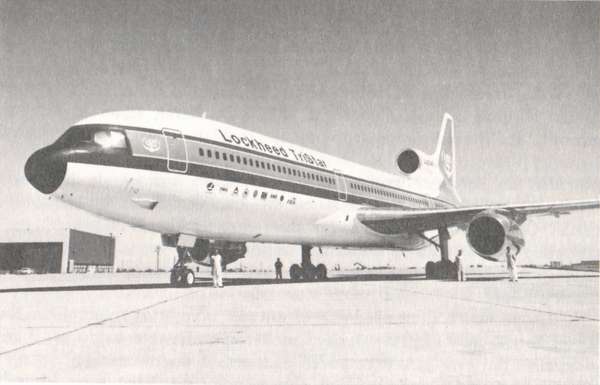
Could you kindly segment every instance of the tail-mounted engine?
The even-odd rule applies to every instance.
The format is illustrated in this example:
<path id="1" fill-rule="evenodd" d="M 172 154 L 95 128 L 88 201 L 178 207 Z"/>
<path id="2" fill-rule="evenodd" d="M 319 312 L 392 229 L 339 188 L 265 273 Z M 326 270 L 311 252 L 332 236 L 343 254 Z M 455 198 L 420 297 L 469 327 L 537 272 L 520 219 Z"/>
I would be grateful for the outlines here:
<path id="1" fill-rule="evenodd" d="M 514 220 L 507 216 L 493 210 L 489 210 L 476 215 L 470 222 L 466 233 L 466 237 L 469 244 L 473 251 L 483 258 L 492 261 L 498 261 L 503 258 L 504 252 L 507 246 L 520 249 L 525 246 L 523 235 L 518 224 Z"/>
<path id="2" fill-rule="evenodd" d="M 416 150 L 410 149 L 406 149 L 399 154 L 396 159 L 397 166 L 403 173 L 408 175 L 412 174 L 418 170 L 422 164 L 422 160 Z"/>
<path id="3" fill-rule="evenodd" d="M 433 167 L 434 163 L 432 155 L 429 155 L 419 150 L 409 148 L 402 151 L 396 156 L 396 165 L 403 174 L 408 175 L 412 175 L 418 173 L 430 173 L 434 169 Z"/>

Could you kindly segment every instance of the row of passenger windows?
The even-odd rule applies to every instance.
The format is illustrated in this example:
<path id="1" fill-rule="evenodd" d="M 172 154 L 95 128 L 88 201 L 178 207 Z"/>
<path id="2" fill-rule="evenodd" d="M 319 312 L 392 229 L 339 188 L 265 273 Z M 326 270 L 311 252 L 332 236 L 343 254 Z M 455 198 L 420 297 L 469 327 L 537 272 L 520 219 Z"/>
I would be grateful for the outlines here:
<path id="1" fill-rule="evenodd" d="M 355 183 L 350 183 L 350 187 L 355 190 L 359 191 L 378 195 L 390 198 L 401 199 L 407 201 L 413 202 L 425 206 L 427 205 L 427 201 L 423 199 L 417 198 L 412 196 L 386 190 L 366 185 Z"/>
<path id="2" fill-rule="evenodd" d="M 287 175 L 301 177 L 305 179 L 317 181 L 332 185 L 336 184 L 335 179 L 331 177 L 304 171 L 297 170 L 294 168 L 278 165 L 267 162 L 229 153 L 216 151 L 209 149 L 199 148 L 198 152 L 200 156 L 204 157 L 213 158 L 220 160 L 232 162 L 262 169 L 270 170 Z M 350 187 L 355 190 L 391 198 L 401 199 L 427 206 L 427 200 L 416 198 L 411 196 L 389 191 L 366 185 L 354 183 L 350 183 Z"/>
<path id="3" fill-rule="evenodd" d="M 304 171 L 301 171 L 294 168 L 278 165 L 267 162 L 232 154 L 230 153 L 215 151 L 208 149 L 199 148 L 198 152 L 200 156 L 205 156 L 209 158 L 213 158 L 220 160 L 234 162 L 262 169 L 271 170 L 275 172 L 297 177 L 300 177 L 308 180 L 319 181 L 326 184 L 335 185 L 335 179 L 331 177 Z"/>

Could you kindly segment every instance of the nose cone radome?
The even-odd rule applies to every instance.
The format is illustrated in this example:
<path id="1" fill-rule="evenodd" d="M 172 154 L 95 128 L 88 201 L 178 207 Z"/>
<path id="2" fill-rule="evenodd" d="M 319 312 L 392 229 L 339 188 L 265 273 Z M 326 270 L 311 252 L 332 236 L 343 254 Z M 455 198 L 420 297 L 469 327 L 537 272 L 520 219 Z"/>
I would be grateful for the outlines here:
<path id="1" fill-rule="evenodd" d="M 67 165 L 60 151 L 47 147 L 33 153 L 26 162 L 24 170 L 26 178 L 36 189 L 45 194 L 50 194 L 57 190 L 62 183 L 65 177 Z"/>

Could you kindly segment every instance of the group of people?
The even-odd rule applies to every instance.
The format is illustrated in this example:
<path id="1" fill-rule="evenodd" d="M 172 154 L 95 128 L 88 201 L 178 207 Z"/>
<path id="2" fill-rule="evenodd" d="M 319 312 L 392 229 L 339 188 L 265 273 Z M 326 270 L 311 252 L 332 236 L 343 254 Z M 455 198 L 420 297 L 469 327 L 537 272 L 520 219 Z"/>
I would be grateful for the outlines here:
<path id="1" fill-rule="evenodd" d="M 518 282 L 518 272 L 516 256 L 520 251 L 519 247 L 515 246 L 516 252 L 512 252 L 511 246 L 506 246 L 506 261 L 507 269 L 509 273 L 509 281 L 514 282 Z M 454 263 L 456 268 L 457 276 L 457 281 L 466 281 L 466 276 L 461 258 L 463 250 L 459 249 Z"/>
<path id="2" fill-rule="evenodd" d="M 222 257 L 218 249 L 214 249 L 210 254 L 212 269 L 213 286 L 216 288 L 223 288 L 222 271 Z M 506 250 L 506 262 L 509 273 L 509 280 L 512 282 L 518 282 L 518 273 L 516 257 L 520 251 L 519 247 L 515 247 L 517 253 L 513 253 L 511 247 L 507 245 Z M 463 250 L 459 249 L 454 262 L 456 268 L 457 278 L 456 276 L 457 281 L 466 281 L 466 276 L 461 258 Z M 282 280 L 282 270 L 283 264 L 278 257 L 274 265 L 276 275 L 275 279 L 278 281 Z"/>

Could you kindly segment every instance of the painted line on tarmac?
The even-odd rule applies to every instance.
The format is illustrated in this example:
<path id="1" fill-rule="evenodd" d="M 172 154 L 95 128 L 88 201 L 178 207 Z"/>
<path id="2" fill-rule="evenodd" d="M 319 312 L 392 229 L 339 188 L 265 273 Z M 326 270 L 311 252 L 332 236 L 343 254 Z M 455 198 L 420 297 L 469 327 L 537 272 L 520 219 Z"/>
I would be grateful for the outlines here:
<path id="1" fill-rule="evenodd" d="M 495 306 L 515 309 L 527 311 L 547 314 L 571 318 L 575 318 L 588 321 L 600 321 L 600 319 L 591 317 L 578 315 L 574 314 L 564 313 L 545 310 L 523 306 L 499 303 L 487 301 L 472 299 L 451 296 L 445 295 L 440 295 L 412 290 L 403 289 L 402 291 L 411 293 L 440 298 L 444 298 L 462 301 L 467 302 L 483 304 Z"/>
<path id="2" fill-rule="evenodd" d="M 5 355 L 37 345 L 46 342 L 81 331 L 94 326 L 98 326 L 104 323 L 125 317 L 126 316 L 144 311 L 158 306 L 164 304 L 195 294 L 204 290 L 194 290 L 196 291 L 186 292 L 185 294 L 163 300 L 135 309 L 110 317 L 97 321 L 88 323 L 84 325 L 58 334 L 38 340 L 13 348 L 4 351 L 0 351 L 0 356 Z"/>

